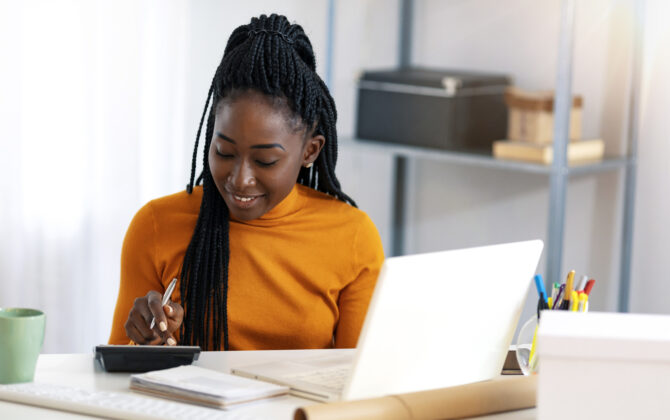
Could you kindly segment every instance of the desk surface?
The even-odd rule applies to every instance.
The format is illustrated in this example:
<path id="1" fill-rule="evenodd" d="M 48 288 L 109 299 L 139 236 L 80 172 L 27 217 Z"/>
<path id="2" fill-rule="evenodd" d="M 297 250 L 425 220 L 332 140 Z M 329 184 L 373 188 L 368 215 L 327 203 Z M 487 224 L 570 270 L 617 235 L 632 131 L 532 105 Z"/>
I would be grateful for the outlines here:
<path id="1" fill-rule="evenodd" d="M 94 355 L 90 354 L 44 354 L 39 356 L 34 382 L 71 386 L 99 391 L 129 392 L 129 374 L 104 372 L 94 361 Z M 195 364 L 202 367 L 228 372 L 233 368 L 267 361 L 300 359 L 308 353 L 312 355 L 316 352 L 346 352 L 352 350 L 291 350 L 287 351 L 260 351 L 202 352 Z M 235 409 L 238 412 L 265 419 L 292 419 L 296 408 L 318 403 L 313 401 L 291 396 L 286 396 Z M 49 418 L 58 420 L 65 419 L 89 419 L 93 417 L 0 401 L 0 411 L 2 418 L 17 419 Z M 503 420 L 530 420 L 535 418 L 535 410 L 531 409 L 480 417 L 478 419 Z"/>

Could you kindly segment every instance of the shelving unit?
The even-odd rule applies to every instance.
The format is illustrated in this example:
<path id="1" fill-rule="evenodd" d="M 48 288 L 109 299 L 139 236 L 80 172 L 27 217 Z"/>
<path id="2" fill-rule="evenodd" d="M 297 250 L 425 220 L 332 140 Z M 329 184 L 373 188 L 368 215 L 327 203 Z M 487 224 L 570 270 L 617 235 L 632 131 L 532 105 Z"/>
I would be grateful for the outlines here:
<path id="1" fill-rule="evenodd" d="M 364 151 L 389 154 L 394 157 L 394 203 L 392 218 L 392 255 L 401 255 L 404 250 L 405 209 L 407 192 L 407 159 L 424 159 L 454 164 L 486 167 L 549 176 L 549 197 L 548 232 L 545 250 L 547 260 L 545 281 L 549 284 L 560 280 L 563 248 L 567 181 L 570 177 L 590 175 L 607 171 L 625 170 L 618 308 L 622 312 L 627 312 L 630 286 L 630 264 L 632 248 L 634 204 L 637 159 L 638 105 L 640 81 L 642 8 L 640 4 L 636 2 L 633 53 L 633 66 L 631 80 L 628 142 L 626 156 L 608 157 L 599 162 L 568 165 L 566 155 L 569 127 L 569 116 L 572 94 L 572 57 L 575 11 L 575 0 L 562 0 L 555 95 L 554 158 L 552 165 L 544 165 L 495 159 L 489 154 L 481 154 L 454 152 L 354 139 L 341 140 L 342 145 Z M 399 67 L 410 66 L 413 11 L 413 0 L 401 0 L 399 52 Z"/>
<path id="2" fill-rule="evenodd" d="M 345 138 L 338 141 L 345 147 L 354 149 L 363 152 L 371 152 L 416 159 L 424 159 L 449 163 L 476 166 L 521 172 L 550 175 L 552 171 L 552 166 L 518 161 L 496 159 L 489 153 L 477 153 L 439 150 L 414 146 L 396 145 L 373 140 Z M 614 170 L 618 170 L 626 166 L 628 160 L 624 157 L 609 156 L 600 161 L 590 162 L 582 162 L 567 166 L 567 176 L 577 176 Z"/>

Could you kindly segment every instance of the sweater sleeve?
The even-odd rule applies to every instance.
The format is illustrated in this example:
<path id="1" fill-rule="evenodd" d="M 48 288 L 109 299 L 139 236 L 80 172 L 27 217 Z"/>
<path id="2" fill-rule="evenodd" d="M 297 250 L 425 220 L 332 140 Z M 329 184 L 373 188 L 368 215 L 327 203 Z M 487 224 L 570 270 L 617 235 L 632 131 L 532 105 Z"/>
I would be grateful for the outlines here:
<path id="1" fill-rule="evenodd" d="M 144 296 L 151 290 L 164 290 L 157 269 L 156 254 L 156 241 L 155 220 L 152 205 L 149 203 L 138 211 L 132 220 L 124 238 L 121 255 L 120 285 L 109 342 L 111 344 L 128 344 L 129 340 L 126 334 L 124 326 L 134 302 L 135 298 Z"/>
<path id="2" fill-rule="evenodd" d="M 359 336 L 375 286 L 380 269 L 384 259 L 384 252 L 379 234 L 374 224 L 366 214 L 356 234 L 352 251 L 354 258 L 354 274 L 353 279 L 340 293 L 338 301 L 339 319 L 335 334 L 335 348 L 352 348 L 356 347 Z"/>

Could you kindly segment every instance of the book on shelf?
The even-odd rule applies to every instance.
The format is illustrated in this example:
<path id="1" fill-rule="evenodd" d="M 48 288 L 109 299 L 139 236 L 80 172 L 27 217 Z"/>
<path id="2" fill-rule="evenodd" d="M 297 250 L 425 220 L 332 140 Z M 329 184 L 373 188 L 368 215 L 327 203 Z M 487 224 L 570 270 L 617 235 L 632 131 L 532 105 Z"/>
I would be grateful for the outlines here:
<path id="1" fill-rule="evenodd" d="M 189 365 L 131 375 L 130 389 L 151 395 L 210 407 L 223 409 L 243 403 L 288 394 L 289 388 L 287 387 L 247 378 L 237 376 L 209 369 Z"/>
<path id="2" fill-rule="evenodd" d="M 498 159 L 515 160 L 545 164 L 551 164 L 553 160 L 553 144 L 541 144 L 525 142 L 505 140 L 494 141 L 493 148 L 493 156 Z M 594 161 L 602 159 L 604 155 L 604 143 L 602 139 L 587 139 L 583 140 L 570 141 L 567 146 L 567 162 L 570 163 L 586 161 Z"/>

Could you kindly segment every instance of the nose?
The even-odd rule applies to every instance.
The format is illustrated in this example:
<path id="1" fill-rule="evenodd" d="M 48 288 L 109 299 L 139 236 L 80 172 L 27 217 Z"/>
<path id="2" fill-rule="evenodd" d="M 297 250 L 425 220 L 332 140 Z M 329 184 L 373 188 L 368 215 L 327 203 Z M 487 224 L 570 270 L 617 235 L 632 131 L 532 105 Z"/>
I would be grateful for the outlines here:
<path id="1" fill-rule="evenodd" d="M 234 187 L 235 191 L 242 192 L 247 188 L 252 187 L 256 185 L 256 180 L 253 171 L 252 167 L 249 162 L 244 161 L 246 160 L 240 160 L 235 166 L 231 172 L 229 176 L 229 181 Z"/>

